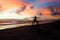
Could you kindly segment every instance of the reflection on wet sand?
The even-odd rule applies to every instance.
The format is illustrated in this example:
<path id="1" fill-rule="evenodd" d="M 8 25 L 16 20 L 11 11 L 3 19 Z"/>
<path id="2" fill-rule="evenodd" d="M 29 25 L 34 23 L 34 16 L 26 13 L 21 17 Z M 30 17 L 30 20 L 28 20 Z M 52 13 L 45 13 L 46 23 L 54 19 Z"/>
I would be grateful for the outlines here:
<path id="1" fill-rule="evenodd" d="M 17 22 L 13 23 L 15 22 L 11 23 L 2 23 L 4 24 L 0 23 L 0 30 L 11 28 L 22 27 L 20 26 L 32 25 L 32 21 L 26 21 L 24 22 Z M 43 24 L 53 22 L 55 20 L 49 20 L 45 21 L 39 21 L 39 24 Z"/>

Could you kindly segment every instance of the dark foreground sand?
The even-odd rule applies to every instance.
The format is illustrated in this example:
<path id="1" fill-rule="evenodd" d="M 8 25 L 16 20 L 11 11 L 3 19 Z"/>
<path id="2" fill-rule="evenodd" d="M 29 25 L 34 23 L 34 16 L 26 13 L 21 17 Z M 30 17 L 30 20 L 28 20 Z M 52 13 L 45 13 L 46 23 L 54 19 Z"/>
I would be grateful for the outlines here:
<path id="1" fill-rule="evenodd" d="M 60 39 L 60 20 L 57 21 L 52 23 L 42 24 L 35 26 L 37 25 L 33 26 L 35 25 L 31 26 L 33 25 L 27 26 L 25 26 L 11 29 L 0 30 L 0 40 L 56 40 Z M 40 27 L 40 29 L 38 28 L 36 27 Z"/>

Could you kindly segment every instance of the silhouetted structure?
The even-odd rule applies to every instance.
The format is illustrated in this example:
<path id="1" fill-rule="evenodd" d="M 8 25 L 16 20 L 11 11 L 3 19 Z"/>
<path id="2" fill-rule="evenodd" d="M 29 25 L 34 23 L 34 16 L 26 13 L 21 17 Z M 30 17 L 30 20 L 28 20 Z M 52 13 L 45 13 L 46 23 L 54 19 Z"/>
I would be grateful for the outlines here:
<path id="1" fill-rule="evenodd" d="M 33 25 L 38 25 L 39 24 L 37 20 L 38 17 L 34 16 L 36 17 L 31 17 L 34 18 L 32 24 Z"/>
<path id="2" fill-rule="evenodd" d="M 37 21 L 37 18 L 39 17 L 34 16 L 33 19 L 34 17 L 32 24 L 32 32 L 36 32 L 40 33 L 40 30 L 39 21 Z"/>

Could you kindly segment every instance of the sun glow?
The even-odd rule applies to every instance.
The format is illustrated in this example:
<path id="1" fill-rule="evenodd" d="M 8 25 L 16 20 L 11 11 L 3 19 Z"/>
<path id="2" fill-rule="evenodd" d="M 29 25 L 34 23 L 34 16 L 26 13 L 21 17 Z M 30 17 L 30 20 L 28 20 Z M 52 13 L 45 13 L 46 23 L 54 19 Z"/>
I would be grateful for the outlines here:
<path id="1" fill-rule="evenodd" d="M 20 15 L 16 13 L 17 8 L 13 8 L 0 12 L 1 14 L 0 15 L 0 19 L 23 19 L 28 17 L 26 14 L 20 13 Z"/>
<path id="2" fill-rule="evenodd" d="M 23 19 L 28 17 L 27 14 L 23 14 L 22 12 L 16 13 L 17 9 L 21 9 L 20 8 L 25 5 L 26 6 L 30 5 L 28 3 L 22 2 L 18 0 L 0 0 L 0 19 Z"/>

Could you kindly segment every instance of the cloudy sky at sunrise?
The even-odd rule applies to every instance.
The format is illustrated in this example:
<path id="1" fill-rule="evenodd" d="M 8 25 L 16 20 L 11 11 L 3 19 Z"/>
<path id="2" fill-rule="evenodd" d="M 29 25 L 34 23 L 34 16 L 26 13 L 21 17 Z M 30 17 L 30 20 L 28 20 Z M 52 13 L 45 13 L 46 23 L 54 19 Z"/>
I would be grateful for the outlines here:
<path id="1" fill-rule="evenodd" d="M 52 5 L 54 7 L 58 8 L 60 11 L 60 0 L 0 0 L 0 19 L 6 19 L 4 18 L 9 19 L 14 19 L 15 18 L 20 19 L 18 18 L 22 19 L 26 17 L 29 17 L 37 15 L 38 11 L 41 12 L 42 12 L 43 15 L 51 14 L 51 12 L 48 7 Z M 57 10 L 56 8 L 55 10 Z"/>

